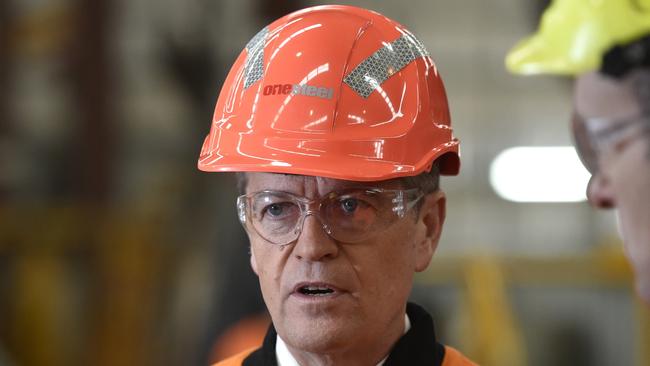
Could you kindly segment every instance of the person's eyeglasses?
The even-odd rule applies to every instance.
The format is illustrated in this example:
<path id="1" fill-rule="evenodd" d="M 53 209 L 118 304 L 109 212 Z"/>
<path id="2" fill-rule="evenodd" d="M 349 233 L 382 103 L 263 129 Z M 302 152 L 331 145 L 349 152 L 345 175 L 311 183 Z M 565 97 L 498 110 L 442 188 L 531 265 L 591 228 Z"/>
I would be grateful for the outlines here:
<path id="1" fill-rule="evenodd" d="M 634 139 L 650 132 L 650 115 L 645 115 L 635 118 L 624 120 L 613 120 L 602 118 L 583 118 L 577 114 L 574 114 L 572 125 L 576 149 L 579 156 L 585 166 L 590 173 L 595 174 L 598 170 L 598 159 L 606 152 L 619 146 L 623 146 Z"/>
<path id="2" fill-rule="evenodd" d="M 357 188 L 332 192 L 322 197 L 313 200 L 286 192 L 276 191 L 262 191 L 239 196 L 237 202 L 239 218 L 246 230 L 255 232 L 268 242 L 279 245 L 286 245 L 296 240 L 301 233 L 305 218 L 311 214 L 319 219 L 325 232 L 337 241 L 348 243 L 360 242 L 377 234 L 397 220 L 403 218 L 410 209 L 424 196 L 419 189 L 395 190 L 372 188 Z"/>

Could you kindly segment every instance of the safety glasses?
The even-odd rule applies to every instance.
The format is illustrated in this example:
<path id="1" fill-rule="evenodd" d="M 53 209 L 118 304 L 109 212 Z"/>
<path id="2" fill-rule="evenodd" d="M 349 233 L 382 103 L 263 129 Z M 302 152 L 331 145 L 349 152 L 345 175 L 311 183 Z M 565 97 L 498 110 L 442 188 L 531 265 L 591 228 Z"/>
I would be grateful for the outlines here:
<path id="1" fill-rule="evenodd" d="M 239 196 L 237 200 L 239 219 L 249 233 L 254 232 L 272 244 L 285 245 L 297 240 L 302 231 L 305 218 L 310 215 L 318 218 L 324 231 L 337 241 L 348 243 L 360 242 L 380 233 L 396 221 L 404 217 L 409 210 L 424 196 L 419 189 L 394 190 L 375 188 L 356 188 L 331 192 L 320 198 L 312 199 L 280 191 L 262 191 Z"/>
<path id="2" fill-rule="evenodd" d="M 602 118 L 584 118 L 574 113 L 572 124 L 574 139 L 577 152 L 584 165 L 590 173 L 595 174 L 598 170 L 598 159 L 605 153 L 614 149 L 620 148 L 637 138 L 641 137 L 650 132 L 650 115 L 645 115 L 635 118 L 623 120 L 614 120 Z"/>

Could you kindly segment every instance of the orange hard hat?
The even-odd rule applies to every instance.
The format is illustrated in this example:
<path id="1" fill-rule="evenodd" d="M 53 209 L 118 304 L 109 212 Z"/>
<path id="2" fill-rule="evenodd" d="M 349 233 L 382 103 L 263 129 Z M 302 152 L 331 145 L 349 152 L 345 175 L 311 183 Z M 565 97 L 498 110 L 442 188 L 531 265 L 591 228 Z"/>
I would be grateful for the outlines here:
<path id="1" fill-rule="evenodd" d="M 327 5 L 309 8 L 284 16 L 263 29 L 250 41 L 235 62 L 226 79 L 217 101 L 210 132 L 204 142 L 198 164 L 199 169 L 205 171 L 248 171 L 299 174 L 359 181 L 371 181 L 416 175 L 429 170 L 433 162 L 439 159 L 441 174 L 454 175 L 459 171 L 458 140 L 453 137 L 446 93 L 438 71 L 422 44 L 403 26 L 375 12 L 355 7 Z"/>

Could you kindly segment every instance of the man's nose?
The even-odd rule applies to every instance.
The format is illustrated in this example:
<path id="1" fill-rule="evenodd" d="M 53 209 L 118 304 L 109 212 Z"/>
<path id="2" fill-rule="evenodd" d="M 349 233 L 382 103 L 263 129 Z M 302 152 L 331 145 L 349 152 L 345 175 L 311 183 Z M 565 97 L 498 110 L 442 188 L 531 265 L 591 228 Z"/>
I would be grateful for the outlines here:
<path id="1" fill-rule="evenodd" d="M 324 224 L 319 215 L 309 213 L 305 218 L 302 224 L 302 229 L 300 234 L 296 241 L 293 253 L 298 259 L 310 261 L 321 261 L 337 257 L 339 248 L 338 244 L 327 232 Z"/>
<path id="2" fill-rule="evenodd" d="M 614 193 L 608 177 L 598 173 L 592 176 L 587 187 L 587 197 L 592 206 L 601 209 L 610 209 L 616 206 Z"/>

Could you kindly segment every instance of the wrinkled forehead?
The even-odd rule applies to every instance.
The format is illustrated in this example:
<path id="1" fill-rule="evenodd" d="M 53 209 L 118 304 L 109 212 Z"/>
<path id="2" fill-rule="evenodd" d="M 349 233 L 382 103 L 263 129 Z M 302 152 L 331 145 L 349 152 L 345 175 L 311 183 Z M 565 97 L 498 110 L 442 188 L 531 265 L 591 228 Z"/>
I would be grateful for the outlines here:
<path id="1" fill-rule="evenodd" d="M 639 100 L 634 91 L 633 84 L 629 79 L 616 79 L 603 75 L 598 72 L 589 72 L 578 77 L 575 84 L 574 95 L 574 108 L 576 113 L 583 118 L 603 118 L 617 120 L 631 118 L 638 116 L 642 110 Z"/>
<path id="2" fill-rule="evenodd" d="M 277 173 L 255 172 L 247 172 L 246 177 L 247 182 L 246 189 L 246 193 L 268 190 L 273 190 L 284 191 L 302 195 L 322 195 L 336 190 L 359 187 L 371 187 L 397 189 L 401 186 L 399 179 L 395 179 L 371 182 L 363 181 L 350 181 L 317 176 L 298 175 Z"/>

